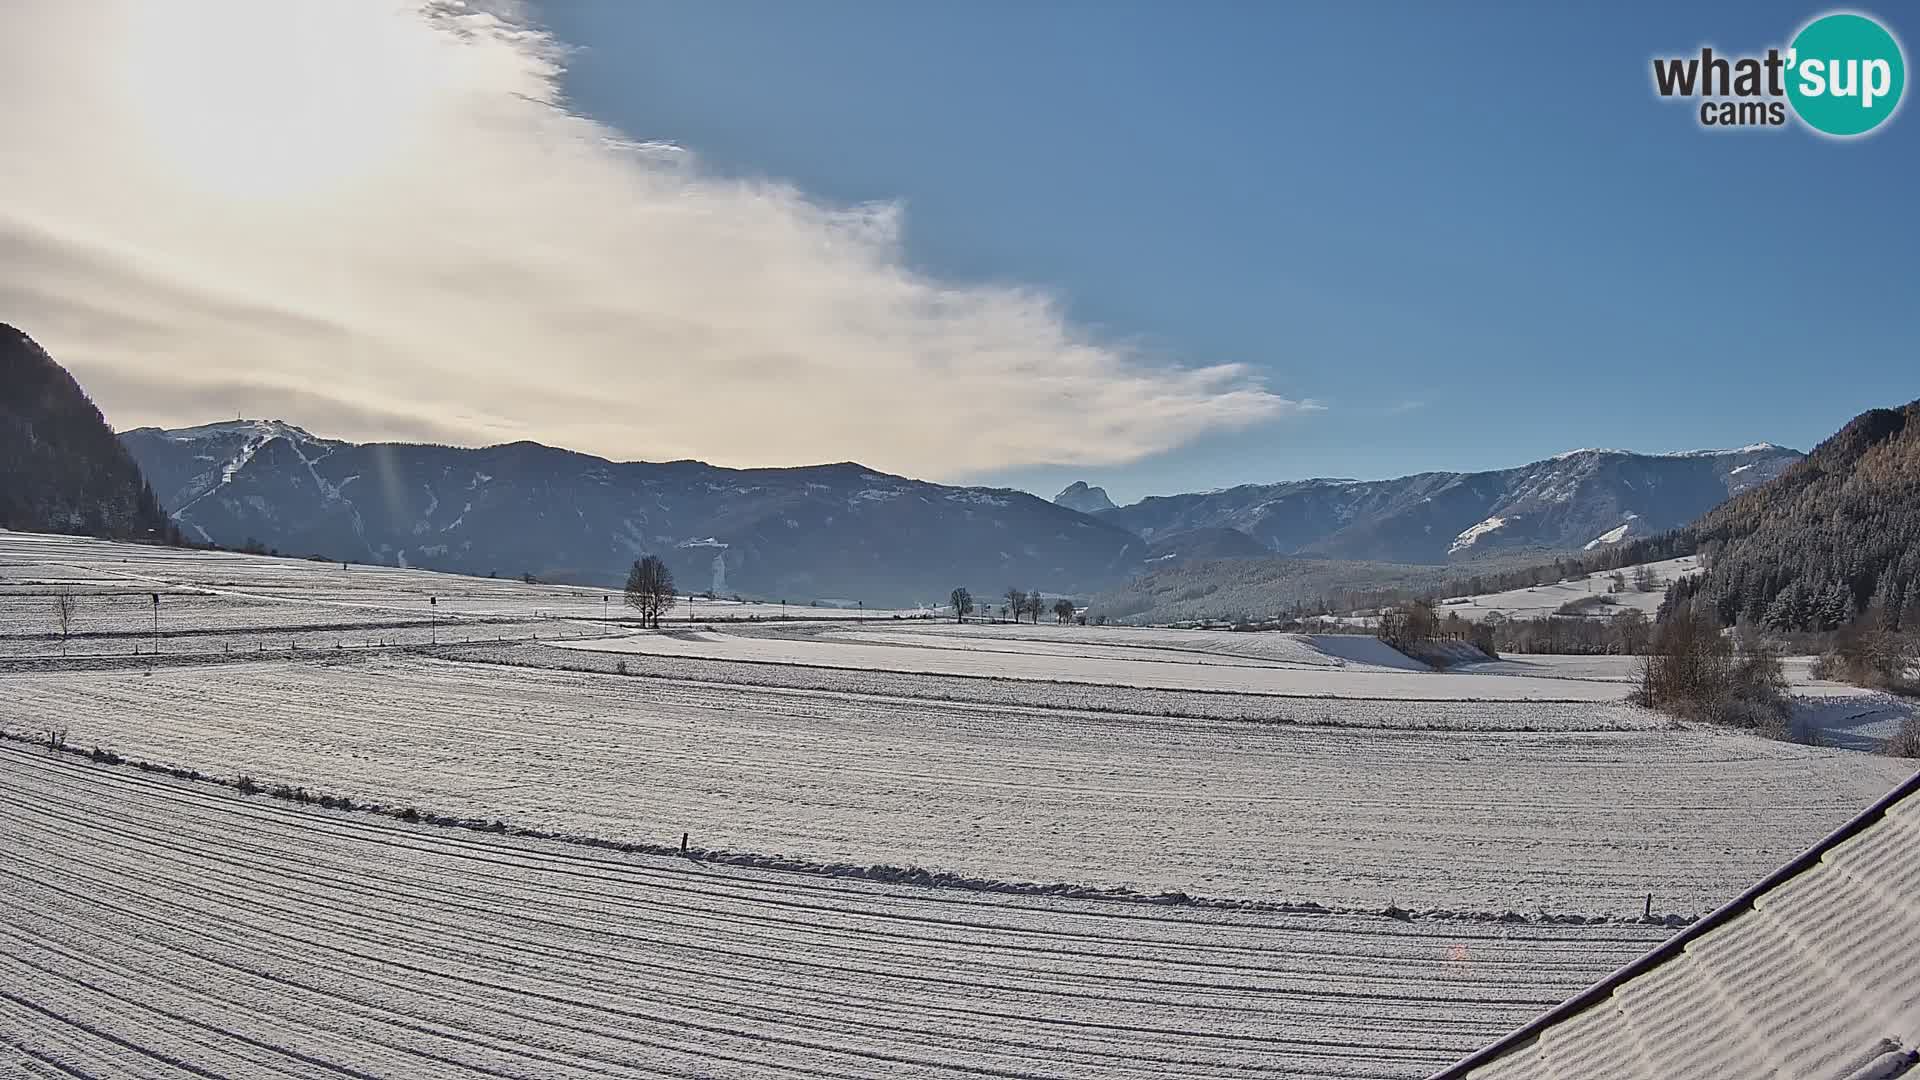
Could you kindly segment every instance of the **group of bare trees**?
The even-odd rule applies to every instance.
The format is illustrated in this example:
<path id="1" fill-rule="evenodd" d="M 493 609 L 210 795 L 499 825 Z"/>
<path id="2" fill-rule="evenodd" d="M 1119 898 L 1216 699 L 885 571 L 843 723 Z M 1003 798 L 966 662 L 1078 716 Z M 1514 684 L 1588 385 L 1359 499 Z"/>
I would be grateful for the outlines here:
<path id="1" fill-rule="evenodd" d="M 1417 599 L 1407 603 L 1382 610 L 1376 635 L 1379 639 L 1404 653 L 1412 654 L 1433 640 L 1469 641 L 1490 656 L 1499 656 L 1499 645 L 1490 625 L 1463 620 L 1456 612 L 1450 612 L 1442 619 L 1431 600 Z"/>
<path id="2" fill-rule="evenodd" d="M 1065 625 L 1085 620 L 1071 600 L 1057 597 L 1049 607 L 1038 589 L 1030 592 L 1010 587 L 1004 595 L 1006 603 L 1000 606 L 1000 616 L 1017 621 L 1023 617 L 1030 617 L 1036 625 L 1041 614 L 1050 610 L 1058 624 Z M 957 622 L 963 622 L 978 609 L 970 590 L 960 586 L 950 592 L 949 603 Z"/>
<path id="3" fill-rule="evenodd" d="M 1637 695 L 1639 704 L 1688 718 L 1754 729 L 1777 738 L 1792 737 L 1792 710 L 1779 652 L 1755 627 L 1744 627 L 1729 635 L 1708 615 L 1683 606 L 1661 621 L 1654 630 L 1650 647 L 1639 666 Z"/>
<path id="4" fill-rule="evenodd" d="M 1814 673 L 1819 677 L 1834 678 L 1859 685 L 1909 694 L 1920 693 L 1920 678 L 1916 678 L 1916 669 L 1920 667 L 1920 634 L 1898 631 L 1895 616 L 1885 609 L 1871 606 L 1865 615 L 1833 632 L 1831 649 L 1820 657 Z"/>
<path id="5" fill-rule="evenodd" d="M 1579 612 L 1563 612 L 1531 617 L 1514 617 L 1492 612 L 1476 624 L 1492 644 L 1492 651 L 1508 653 L 1642 656 L 1649 648 L 1654 625 L 1640 609 L 1599 607 L 1591 610 L 1584 604 L 1578 604 Z"/>
<path id="6" fill-rule="evenodd" d="M 1049 606 L 1039 590 L 1027 592 L 1014 588 L 1009 588 L 1004 596 L 1008 603 L 1001 609 L 1015 621 L 1024 615 L 1037 624 L 1042 614 L 1051 611 L 1058 625 L 1066 625 L 1074 623 L 1078 609 L 1070 600 L 1063 597 L 1057 598 Z"/>
<path id="7" fill-rule="evenodd" d="M 1408 603 L 1382 610 L 1376 636 L 1382 641 L 1405 653 L 1435 638 L 1439 623 L 1432 600 L 1417 599 Z"/>

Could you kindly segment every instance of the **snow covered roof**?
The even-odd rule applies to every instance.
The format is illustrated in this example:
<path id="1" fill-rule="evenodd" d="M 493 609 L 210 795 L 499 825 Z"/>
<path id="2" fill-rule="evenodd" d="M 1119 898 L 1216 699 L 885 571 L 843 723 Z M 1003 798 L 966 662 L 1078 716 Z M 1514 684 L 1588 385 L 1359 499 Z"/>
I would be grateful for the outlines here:
<path id="1" fill-rule="evenodd" d="M 1885 1080 L 1920 1077 L 1920 849 L 1920 773 L 1916 775 L 1810 850 L 1642 958 L 1500 1041 L 1435 1075 L 1434 1080 L 1665 1080 L 1676 1076 L 1697 1080 Z"/>

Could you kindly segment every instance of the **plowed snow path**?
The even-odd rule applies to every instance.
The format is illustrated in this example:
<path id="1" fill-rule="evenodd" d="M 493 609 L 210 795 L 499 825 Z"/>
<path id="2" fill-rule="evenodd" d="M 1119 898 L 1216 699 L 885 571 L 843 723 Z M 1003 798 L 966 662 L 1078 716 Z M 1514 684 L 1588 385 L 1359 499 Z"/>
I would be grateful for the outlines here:
<path id="1" fill-rule="evenodd" d="M 1900 761 L 1705 731 L 1517 732 L 1328 729 L 954 703 L 846 693 L 719 685 L 412 659 L 349 664 L 285 663 L 0 678 L 0 727 L 21 732 L 66 729 L 74 746 L 103 745 L 135 757 L 556 831 L 674 844 L 687 829 L 698 845 L 827 862 L 910 864 L 982 877 L 1356 906 L 1636 914 L 1649 891 L 1661 911 L 1702 912 L 1732 897 L 1905 777 Z M 1329 701 L 1328 710 L 1403 710 L 1438 726 L 1466 704 Z"/>
<path id="2" fill-rule="evenodd" d="M 743 871 L 426 827 L 281 803 L 10 745 L 0 747 L 0 1073 L 73 1077 L 528 1078 L 686 1077 L 1157 1078 L 1419 1076 L 1526 1019 L 1652 945 L 1664 932 L 1634 925 L 1547 927 L 1184 910 L 904 888 Z"/>

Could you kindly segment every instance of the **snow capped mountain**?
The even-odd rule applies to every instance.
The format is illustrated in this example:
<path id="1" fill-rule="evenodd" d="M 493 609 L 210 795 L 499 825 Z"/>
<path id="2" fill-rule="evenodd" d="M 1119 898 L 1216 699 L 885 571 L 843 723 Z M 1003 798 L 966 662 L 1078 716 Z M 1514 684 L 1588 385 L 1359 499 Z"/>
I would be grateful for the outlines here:
<path id="1" fill-rule="evenodd" d="M 1764 442 L 1735 449 L 1646 454 L 1600 449 L 1573 450 L 1519 468 L 1476 473 L 1426 473 L 1384 481 L 1307 480 L 1154 498 L 1098 514 L 1157 544 L 1191 529 L 1233 528 L 1246 533 L 1271 553 L 1433 564 L 1507 549 L 1589 549 L 1682 526 L 1731 496 L 1772 479 L 1802 456 L 1796 451 Z"/>
<path id="2" fill-rule="evenodd" d="M 322 438 L 282 421 L 239 420 L 171 430 L 142 428 L 120 436 L 186 535 L 237 547 L 249 539 L 291 553 L 475 573 L 534 574 L 545 579 L 617 584 L 638 555 L 660 554 L 685 588 L 780 598 L 859 597 L 873 604 L 939 600 L 955 585 L 1000 589 L 1012 583 L 1062 592 L 1105 585 L 1138 564 L 1147 547 L 1120 528 L 1015 490 L 948 487 L 879 473 L 851 463 L 787 469 L 728 470 L 697 462 L 621 463 L 526 442 L 476 449 L 404 444 L 356 444 Z"/>
<path id="3" fill-rule="evenodd" d="M 635 556 L 659 553 L 688 587 L 794 599 L 859 595 L 871 603 L 935 601 L 956 585 L 999 590 L 1011 583 L 1060 593 L 1101 588 L 1144 569 L 1149 556 L 1166 561 L 1249 557 L 1264 553 L 1431 564 L 1517 549 L 1589 550 L 1685 524 L 1730 496 L 1772 479 L 1801 455 L 1774 445 L 1656 455 L 1581 449 L 1513 469 L 1476 473 L 1426 473 L 1384 481 L 1316 479 L 1155 498 L 1116 508 L 1100 488 L 1077 482 L 1050 503 L 1020 491 L 930 484 L 845 463 L 792 469 L 723 469 L 698 462 L 620 463 L 526 442 L 476 449 L 403 444 L 356 444 L 322 438 L 280 420 L 236 420 L 178 429 L 129 430 L 120 437 L 187 536 L 237 546 L 250 539 L 289 552 L 398 565 L 616 584 Z"/>
<path id="4" fill-rule="evenodd" d="M 1799 452 L 1767 442 L 1762 442 L 1731 449 L 1709 449 L 1680 452 L 1663 456 L 1686 457 L 1710 457 L 1715 456 L 1767 454 L 1784 452 L 1799 456 Z"/>
<path id="5" fill-rule="evenodd" d="M 315 465 L 346 444 L 317 438 L 298 427 L 278 420 L 236 420 L 171 430 L 144 428 L 122 433 L 121 441 L 136 456 L 170 514 L 189 538 L 237 545 L 250 538 L 266 540 L 252 533 L 239 537 L 225 537 L 208 531 L 203 519 L 218 519 L 219 514 L 208 515 L 206 501 L 235 494 L 235 478 L 248 473 L 247 493 L 251 498 L 264 499 L 257 480 L 261 474 L 249 472 L 249 467 L 263 450 L 272 460 L 298 464 L 306 474 L 313 490 L 324 499 L 338 498 L 336 485 L 323 479 Z"/>

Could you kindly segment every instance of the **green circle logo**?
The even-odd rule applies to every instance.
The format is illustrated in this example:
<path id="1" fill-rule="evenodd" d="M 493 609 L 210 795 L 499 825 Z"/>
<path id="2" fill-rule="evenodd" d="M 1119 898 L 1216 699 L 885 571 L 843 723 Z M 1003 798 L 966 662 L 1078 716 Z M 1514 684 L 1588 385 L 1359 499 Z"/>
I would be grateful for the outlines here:
<path id="1" fill-rule="evenodd" d="M 1787 94 L 1795 111 L 1806 124 L 1824 134 L 1844 137 L 1865 134 L 1883 123 L 1896 110 L 1904 88 L 1904 57 L 1898 43 L 1888 31 L 1872 18 L 1850 13 L 1836 13 L 1818 18 L 1801 30 L 1790 45 Z"/>

